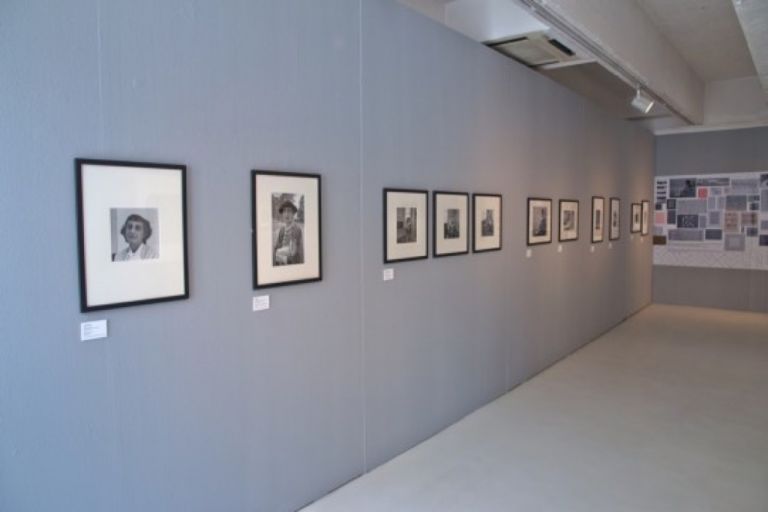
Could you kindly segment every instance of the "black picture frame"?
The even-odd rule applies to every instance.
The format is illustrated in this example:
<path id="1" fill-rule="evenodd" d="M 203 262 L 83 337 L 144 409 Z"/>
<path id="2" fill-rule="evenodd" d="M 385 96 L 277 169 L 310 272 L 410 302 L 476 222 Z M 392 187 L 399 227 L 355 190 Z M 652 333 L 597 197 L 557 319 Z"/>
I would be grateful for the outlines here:
<path id="1" fill-rule="evenodd" d="M 322 281 L 322 176 L 316 173 L 263 170 L 251 170 L 251 223 L 253 289 L 260 289 Z M 286 220 L 279 220 L 279 215 L 289 216 L 292 211 L 293 217 Z M 286 228 L 291 229 L 292 234 L 286 236 Z M 300 246 L 296 238 L 297 231 L 300 235 Z M 286 238 L 293 238 L 285 246 Z M 279 233 L 275 241 L 275 230 Z"/>
<path id="2" fill-rule="evenodd" d="M 579 237 L 580 217 L 580 204 L 579 200 L 573 199 L 560 199 L 559 204 L 558 217 L 559 221 L 558 226 L 558 242 L 571 242 L 578 241 Z M 571 238 L 563 238 L 563 215 L 564 211 L 563 207 L 566 204 L 575 205 L 576 217 L 575 237 Z"/>
<path id="3" fill-rule="evenodd" d="M 526 240 L 527 246 L 534 246 L 552 243 L 553 238 L 552 203 L 552 199 L 548 198 L 532 197 L 528 197 L 527 200 L 526 225 Z M 533 207 L 541 207 L 542 204 L 535 205 L 536 202 L 545 204 L 547 209 L 547 217 L 545 220 L 548 225 L 546 235 L 536 235 L 532 230 L 532 218 L 531 213 Z M 536 238 L 541 236 L 541 240 Z"/>
<path id="4" fill-rule="evenodd" d="M 469 253 L 470 247 L 469 222 L 470 216 L 469 207 L 470 209 L 469 193 L 461 192 L 438 190 L 432 192 L 432 245 L 433 257 L 457 256 Z M 456 206 L 460 206 L 458 224 L 455 228 L 457 241 L 453 244 L 453 240 L 447 238 L 446 231 L 450 228 L 444 224 L 442 231 L 437 224 L 441 220 L 438 209 L 442 201 L 447 201 L 451 199 L 458 199 L 461 204 Z M 456 246 L 459 245 L 451 250 L 450 246 Z M 463 209 L 463 215 L 461 215 L 461 209 Z"/>
<path id="5" fill-rule="evenodd" d="M 592 196 L 591 223 L 591 243 L 602 243 L 605 238 L 605 198 L 602 196 Z M 600 210 L 599 226 L 596 226 L 597 218 L 596 213 L 598 210 L 598 204 L 600 205 L 599 212 Z M 599 238 L 596 236 L 599 232 Z"/>
<path id="6" fill-rule="evenodd" d="M 630 234 L 639 233 L 641 230 L 641 203 L 631 203 L 630 220 Z M 637 222 L 634 220 L 637 219 Z"/>
<path id="7" fill-rule="evenodd" d="M 609 223 L 608 225 L 609 241 L 615 241 L 620 239 L 621 235 L 621 208 L 620 204 L 621 202 L 620 198 L 616 197 L 609 197 Z M 613 218 L 614 210 L 618 216 L 616 228 L 617 232 L 615 237 L 614 235 L 613 226 Z M 614 209 L 614 204 L 616 205 L 615 210 Z"/>
<path id="8" fill-rule="evenodd" d="M 472 196 L 472 253 L 478 253 L 494 251 L 498 251 L 502 249 L 503 213 L 503 200 L 501 194 L 475 193 Z M 490 228 L 493 232 L 493 235 L 483 236 L 482 233 L 484 228 L 483 223 L 485 222 L 477 209 L 481 207 L 480 203 L 485 201 L 498 202 L 498 211 L 497 220 L 492 216 Z M 480 238 L 485 238 L 487 237 L 493 237 L 489 244 L 481 244 Z M 481 236 L 478 238 L 478 230 L 480 230 Z"/>
<path id="9" fill-rule="evenodd" d="M 189 282 L 187 236 L 186 165 L 178 164 L 85 158 L 76 158 L 74 162 L 76 185 L 76 194 L 80 311 L 85 312 L 189 299 Z M 145 235 L 136 249 L 132 250 L 128 233 L 135 228 Z"/>
<path id="10" fill-rule="evenodd" d="M 395 188 L 383 188 L 383 260 L 385 264 L 426 259 L 429 257 L 429 194 L 427 190 L 419 189 Z M 406 243 L 399 240 L 398 229 L 397 208 L 403 208 L 416 209 L 416 215 L 415 232 L 410 230 L 408 236 L 414 236 L 414 240 L 407 242 L 408 248 L 397 247 Z M 415 243 L 411 248 L 410 243 Z M 420 209 L 422 214 L 418 214 Z"/>

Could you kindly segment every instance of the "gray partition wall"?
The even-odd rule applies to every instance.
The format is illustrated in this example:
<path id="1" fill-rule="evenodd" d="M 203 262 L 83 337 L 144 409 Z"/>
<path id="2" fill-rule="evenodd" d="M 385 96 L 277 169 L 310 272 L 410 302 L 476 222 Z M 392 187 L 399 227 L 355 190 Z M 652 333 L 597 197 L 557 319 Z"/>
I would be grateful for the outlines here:
<path id="1" fill-rule="evenodd" d="M 238 2 L 44 0 L 34 3 L 11 0 L 0 7 L 0 212 L 5 221 L 0 277 L 0 511 L 291 511 L 405 450 L 542 370 L 650 302 L 651 240 L 628 234 L 629 203 L 650 198 L 654 141 L 649 133 L 611 117 L 553 82 L 389 0 L 264 1 Z M 190 299 L 84 314 L 79 313 L 73 160 L 76 156 L 187 164 Z M 396 264 L 394 281 L 382 281 L 382 188 L 390 186 L 504 194 L 503 250 Z M 323 281 L 256 292 L 251 289 L 250 169 L 316 172 L 323 176 Z M 581 200 L 580 241 L 535 247 L 527 259 L 524 229 L 527 195 Z M 591 195 L 622 198 L 622 237 L 609 248 L 608 240 L 589 251 L 589 207 Z M 109 338 L 80 343 L 79 322 L 103 318 L 109 321 Z M 271 295 L 272 309 L 253 314 L 250 299 L 261 292 Z"/>
<path id="2" fill-rule="evenodd" d="M 757 128 L 660 136 L 656 138 L 656 176 L 672 176 L 678 174 L 723 174 L 741 172 L 768 171 L 768 128 Z M 681 267 L 670 266 L 653 266 L 653 302 L 751 311 L 768 312 L 768 272 L 759 270 Z"/>

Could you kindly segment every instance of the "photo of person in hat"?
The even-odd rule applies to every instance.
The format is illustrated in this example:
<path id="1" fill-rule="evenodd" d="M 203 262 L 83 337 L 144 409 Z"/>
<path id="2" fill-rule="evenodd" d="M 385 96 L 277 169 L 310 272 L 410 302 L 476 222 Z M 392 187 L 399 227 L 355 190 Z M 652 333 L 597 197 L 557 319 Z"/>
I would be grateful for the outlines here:
<path id="1" fill-rule="evenodd" d="M 273 212 L 278 213 L 273 218 L 273 265 L 280 266 L 298 264 L 304 264 L 303 237 L 303 231 L 301 225 L 303 221 L 303 196 L 299 194 L 273 194 Z"/>

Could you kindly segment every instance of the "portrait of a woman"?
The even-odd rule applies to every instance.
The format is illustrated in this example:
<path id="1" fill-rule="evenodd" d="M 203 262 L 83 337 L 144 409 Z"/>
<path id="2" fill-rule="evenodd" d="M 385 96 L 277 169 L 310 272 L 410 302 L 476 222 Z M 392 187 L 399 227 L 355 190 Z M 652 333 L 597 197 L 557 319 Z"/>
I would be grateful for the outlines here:
<path id="1" fill-rule="evenodd" d="M 139 214 L 132 214 L 127 217 L 125 222 L 120 231 L 128 246 L 112 255 L 112 261 L 129 261 L 151 259 L 157 259 L 159 255 L 155 247 L 147 244 L 147 240 L 152 236 L 152 228 L 150 222 Z"/>

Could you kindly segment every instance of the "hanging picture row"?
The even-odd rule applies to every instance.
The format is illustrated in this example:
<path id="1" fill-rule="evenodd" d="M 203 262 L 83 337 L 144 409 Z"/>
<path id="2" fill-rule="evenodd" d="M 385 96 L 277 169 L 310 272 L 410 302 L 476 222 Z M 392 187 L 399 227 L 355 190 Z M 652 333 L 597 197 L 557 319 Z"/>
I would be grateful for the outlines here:
<path id="1" fill-rule="evenodd" d="M 186 208 L 186 165 L 91 159 L 76 159 L 78 235 L 81 312 L 189 298 Z M 322 180 L 319 174 L 254 169 L 251 173 L 251 232 L 253 289 L 322 281 Z M 501 250 L 503 221 L 501 194 L 433 190 L 430 225 L 429 191 L 387 187 L 383 191 L 383 259 L 385 263 L 402 262 L 429 258 L 430 228 L 433 258 Z M 553 199 L 529 196 L 526 203 L 526 244 L 532 246 L 552 243 L 554 236 Z M 609 198 L 607 220 L 604 197 L 593 196 L 591 206 L 591 243 L 602 243 L 606 228 L 611 242 L 620 238 L 621 213 L 620 198 Z M 558 212 L 559 242 L 577 241 L 579 237 L 579 200 L 560 198 Z M 650 228 L 650 201 L 631 203 L 630 232 L 648 235 Z"/>
<path id="2" fill-rule="evenodd" d="M 608 217 L 605 213 L 605 198 L 601 196 L 593 196 L 591 202 L 592 207 L 590 224 L 591 228 L 590 240 L 592 244 L 604 242 L 606 229 L 609 241 L 615 241 L 620 239 L 621 227 L 621 200 L 616 197 L 609 198 Z M 528 246 L 551 243 L 553 238 L 552 229 L 552 200 L 548 198 L 530 197 L 527 199 L 526 228 L 526 241 Z M 579 201 L 574 199 L 559 199 L 559 242 L 567 242 L 579 240 Z M 632 203 L 630 215 L 631 221 L 630 233 L 642 232 L 643 203 L 648 210 L 648 200 L 640 203 Z"/>
<path id="3" fill-rule="evenodd" d="M 470 194 L 465 192 L 432 191 L 432 248 L 434 257 L 468 254 L 470 250 L 470 238 L 472 242 L 472 252 L 483 252 L 500 250 L 502 245 L 502 197 L 498 194 L 473 194 L 470 217 Z M 389 263 L 424 259 L 428 257 L 428 191 L 396 188 L 384 188 L 383 193 L 383 203 L 384 263 Z"/>

